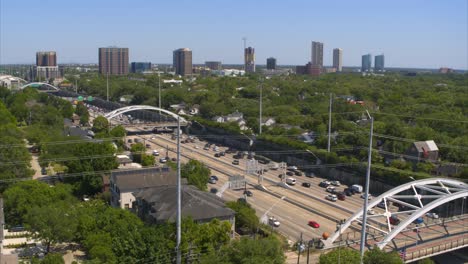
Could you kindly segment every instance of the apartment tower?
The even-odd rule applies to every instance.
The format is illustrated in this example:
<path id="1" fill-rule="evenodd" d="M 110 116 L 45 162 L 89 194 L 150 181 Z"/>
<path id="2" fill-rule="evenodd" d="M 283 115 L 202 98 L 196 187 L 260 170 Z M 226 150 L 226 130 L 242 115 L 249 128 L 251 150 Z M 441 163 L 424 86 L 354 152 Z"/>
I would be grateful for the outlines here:
<path id="1" fill-rule="evenodd" d="M 191 75 L 192 73 L 192 52 L 190 49 L 186 48 L 179 48 L 181 49 L 174 50 L 173 53 L 173 66 L 177 75 L 186 76 Z"/>
<path id="2" fill-rule="evenodd" d="M 337 72 L 341 72 L 342 70 L 342 62 L 343 50 L 339 48 L 335 48 L 333 51 L 333 66 L 336 70 Z"/>
<path id="3" fill-rule="evenodd" d="M 124 75 L 128 74 L 129 70 L 129 48 L 107 47 L 105 48 L 99 48 L 99 73 L 105 75 L 109 74 L 110 75 Z"/>

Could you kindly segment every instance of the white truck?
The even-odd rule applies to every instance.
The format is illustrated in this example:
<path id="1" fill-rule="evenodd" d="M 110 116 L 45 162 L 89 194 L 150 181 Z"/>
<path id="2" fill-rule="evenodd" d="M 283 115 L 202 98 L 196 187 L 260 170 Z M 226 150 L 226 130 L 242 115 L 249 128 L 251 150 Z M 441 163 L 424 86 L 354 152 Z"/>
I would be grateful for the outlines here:
<path id="1" fill-rule="evenodd" d="M 363 187 L 361 185 L 355 184 L 351 186 L 351 190 L 352 189 L 357 193 L 361 193 L 363 191 Z"/>

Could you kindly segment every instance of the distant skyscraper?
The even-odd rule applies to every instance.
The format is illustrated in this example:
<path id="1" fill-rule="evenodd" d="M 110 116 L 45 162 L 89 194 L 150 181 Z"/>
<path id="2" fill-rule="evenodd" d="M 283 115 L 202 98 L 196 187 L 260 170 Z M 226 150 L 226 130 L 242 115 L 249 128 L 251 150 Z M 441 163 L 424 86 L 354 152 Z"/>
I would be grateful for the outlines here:
<path id="1" fill-rule="evenodd" d="M 362 63 L 361 72 L 370 72 L 371 70 L 372 55 L 371 54 L 367 54 L 362 56 Z"/>
<path id="2" fill-rule="evenodd" d="M 384 63 L 385 59 L 383 54 L 381 55 L 379 55 L 375 56 L 374 71 L 377 72 L 383 72 L 385 70 Z"/>
<path id="3" fill-rule="evenodd" d="M 31 72 L 32 74 L 32 80 L 47 81 L 52 78 L 60 78 L 60 73 L 59 68 L 57 65 L 57 59 L 55 51 L 44 51 L 40 52 L 36 52 L 36 65 Z"/>
<path id="4" fill-rule="evenodd" d="M 191 75 L 192 73 L 192 52 L 190 49 L 186 48 L 182 48 L 175 50 L 173 53 L 173 65 L 176 74 L 184 76 Z"/>
<path id="5" fill-rule="evenodd" d="M 250 47 L 246 48 L 245 51 L 244 55 L 245 61 L 245 72 L 248 73 L 254 73 L 255 71 L 255 52 L 254 48 Z"/>
<path id="6" fill-rule="evenodd" d="M 142 73 L 142 72 L 151 70 L 151 63 L 149 62 L 132 62 L 131 65 L 131 72 L 134 73 Z"/>
<path id="7" fill-rule="evenodd" d="M 270 70 L 275 70 L 276 68 L 276 58 L 270 57 L 271 58 L 267 58 L 267 69 Z"/>
<path id="8" fill-rule="evenodd" d="M 129 70 L 129 48 L 108 47 L 106 48 L 99 48 L 99 73 L 107 75 L 108 72 L 111 75 L 124 75 L 128 74 Z"/>
<path id="9" fill-rule="evenodd" d="M 56 53 L 55 51 L 44 51 L 42 52 L 36 52 L 36 66 L 57 66 L 57 62 Z"/>
<path id="10" fill-rule="evenodd" d="M 342 62 L 343 50 L 339 48 L 335 48 L 333 51 L 333 66 L 336 70 L 337 72 L 341 72 L 342 70 Z"/>
<path id="11" fill-rule="evenodd" d="M 323 67 L 323 43 L 313 41 L 312 44 L 312 59 L 311 61 L 312 65 Z"/>
<path id="12" fill-rule="evenodd" d="M 222 70 L 222 63 L 219 61 L 206 61 L 205 63 L 205 67 L 209 68 L 211 70 Z"/>

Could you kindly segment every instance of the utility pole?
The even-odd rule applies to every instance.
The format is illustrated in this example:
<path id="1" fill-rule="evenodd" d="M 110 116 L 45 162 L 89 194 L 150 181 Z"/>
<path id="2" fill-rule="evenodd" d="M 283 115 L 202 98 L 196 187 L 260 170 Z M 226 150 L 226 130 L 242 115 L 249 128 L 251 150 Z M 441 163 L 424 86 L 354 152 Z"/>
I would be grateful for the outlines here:
<path id="1" fill-rule="evenodd" d="M 368 199 L 369 193 L 370 171 L 371 169 L 372 151 L 373 126 L 374 118 L 370 116 L 369 112 L 366 110 L 368 117 L 370 118 L 371 124 L 370 128 L 369 141 L 368 160 L 366 176 L 365 189 L 365 193 L 363 211 L 363 216 L 362 223 L 360 247 L 361 263 L 363 263 L 364 252 L 365 248 L 366 240 L 367 215 Z"/>
<path id="2" fill-rule="evenodd" d="M 327 151 L 330 152 L 331 146 L 331 121 L 332 105 L 332 93 L 330 93 L 329 106 L 329 114 L 328 131 L 328 140 Z"/>
<path id="3" fill-rule="evenodd" d="M 109 68 L 108 66 L 107 77 L 107 101 L 109 101 Z"/>
<path id="4" fill-rule="evenodd" d="M 158 102 L 158 106 L 161 110 L 161 88 L 160 75 L 160 71 L 158 71 L 158 88 L 159 86 L 158 98 L 159 104 Z M 159 111 L 159 122 L 161 122 L 161 111 Z"/>
<path id="5" fill-rule="evenodd" d="M 300 259 L 301 249 L 303 241 L 303 234 L 301 231 L 300 242 L 298 245 L 298 255 L 297 264 L 299 264 L 300 263 Z"/>
<path id="6" fill-rule="evenodd" d="M 176 262 L 177 264 L 181 264 L 181 252 L 180 248 L 181 240 L 181 175 L 180 154 L 180 118 L 178 115 L 177 120 L 177 231 L 176 235 L 177 235 L 176 243 L 177 257 Z"/>
<path id="7" fill-rule="evenodd" d="M 261 79 L 260 90 L 260 97 L 259 108 L 260 106 L 259 113 L 259 133 L 261 136 L 262 132 L 262 95 L 263 83 L 263 79 Z"/>

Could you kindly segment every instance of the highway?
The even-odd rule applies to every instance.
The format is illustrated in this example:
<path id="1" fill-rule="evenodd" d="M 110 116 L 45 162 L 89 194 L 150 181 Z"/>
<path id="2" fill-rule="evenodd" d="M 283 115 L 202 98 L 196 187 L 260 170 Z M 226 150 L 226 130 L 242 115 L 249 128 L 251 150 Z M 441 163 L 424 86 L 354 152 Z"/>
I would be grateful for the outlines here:
<path id="1" fill-rule="evenodd" d="M 258 176 L 245 174 L 246 160 L 241 158 L 239 165 L 232 165 L 232 153 L 220 158 L 214 158 L 214 150 L 202 150 L 206 142 L 198 140 L 194 143 L 181 144 L 182 163 L 185 159 L 196 159 L 206 164 L 220 180 L 213 186 L 219 190 L 231 175 L 245 175 L 249 183 L 249 187 L 254 193 L 253 197 L 246 198 L 257 212 L 258 217 L 262 217 L 271 208 L 268 215 L 276 217 L 282 223 L 278 230 L 293 241 L 298 240 L 302 231 L 304 240 L 320 237 L 323 232 L 334 233 L 336 226 L 336 220 L 347 218 L 362 205 L 362 199 L 357 196 L 347 197 L 346 201 L 331 202 L 324 199 L 327 194 L 318 184 L 322 179 L 301 177 L 302 178 L 296 186 L 288 188 L 278 186 L 280 171 L 271 170 L 264 174 L 264 185 L 268 191 L 262 191 L 254 188 L 258 182 Z M 127 139 L 138 137 L 145 139 L 145 144 L 151 144 L 149 152 L 156 148 L 164 157 L 168 146 L 171 158 L 175 156 L 176 145 L 170 134 L 158 134 L 160 135 L 128 136 Z M 236 200 L 244 195 L 242 190 L 236 191 L 227 189 L 223 194 L 223 198 L 227 200 Z M 310 219 L 316 221 L 321 225 L 317 230 L 306 225 Z M 311 188 L 306 188 L 301 186 L 302 181 L 311 182 Z M 226 151 L 225 147 L 219 146 L 220 151 Z M 339 206 L 338 203 L 347 203 Z"/>

